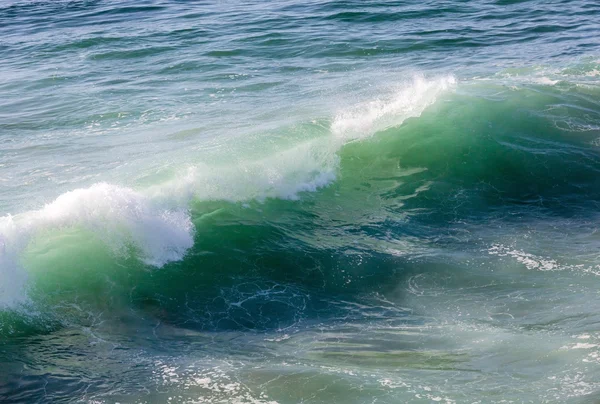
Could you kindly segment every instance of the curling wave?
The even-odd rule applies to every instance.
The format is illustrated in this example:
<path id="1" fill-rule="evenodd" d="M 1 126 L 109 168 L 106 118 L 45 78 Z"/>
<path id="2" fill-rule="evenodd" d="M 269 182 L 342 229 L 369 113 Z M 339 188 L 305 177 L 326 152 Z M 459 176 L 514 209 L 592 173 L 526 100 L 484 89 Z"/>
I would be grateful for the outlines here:
<path id="1" fill-rule="evenodd" d="M 418 116 L 425 108 L 433 103 L 440 93 L 453 87 L 457 83 L 453 75 L 430 79 L 416 76 L 387 97 L 383 96 L 339 113 L 331 123 L 329 136 L 316 138 L 258 160 L 238 162 L 221 166 L 196 165 L 187 168 L 173 179 L 141 190 L 105 183 L 94 184 L 88 188 L 67 192 L 39 210 L 0 217 L 0 308 L 13 308 L 27 300 L 27 272 L 20 263 L 23 252 L 36 236 L 67 228 L 80 228 L 92 233 L 117 256 L 124 255 L 133 250 L 138 259 L 147 265 L 161 267 L 170 262 L 181 260 L 194 243 L 194 227 L 190 213 L 190 203 L 195 200 L 260 201 L 270 198 L 297 200 L 302 192 L 313 192 L 330 184 L 336 179 L 340 148 L 349 142 L 366 138 L 383 129 L 401 124 L 406 118 Z"/>

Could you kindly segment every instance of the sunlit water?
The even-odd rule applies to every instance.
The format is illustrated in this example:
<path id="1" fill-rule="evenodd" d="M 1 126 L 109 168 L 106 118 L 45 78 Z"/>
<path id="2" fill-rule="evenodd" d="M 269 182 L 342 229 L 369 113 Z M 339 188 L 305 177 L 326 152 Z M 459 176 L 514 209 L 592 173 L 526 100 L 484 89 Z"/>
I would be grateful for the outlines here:
<path id="1" fill-rule="evenodd" d="M 600 73 L 600 4 L 594 1 L 278 1 L 272 2 L 196 1 L 6 1 L 0 3 L 0 402 L 179 403 L 488 403 L 597 402 L 600 398 Z"/>

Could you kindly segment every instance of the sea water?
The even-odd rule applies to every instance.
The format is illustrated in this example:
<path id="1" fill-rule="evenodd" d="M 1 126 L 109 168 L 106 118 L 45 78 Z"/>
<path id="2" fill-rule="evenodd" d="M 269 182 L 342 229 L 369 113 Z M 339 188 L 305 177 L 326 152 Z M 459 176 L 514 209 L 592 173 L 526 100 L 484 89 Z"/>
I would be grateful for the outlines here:
<path id="1" fill-rule="evenodd" d="M 600 16 L 600 3 L 592 0 L 348 1 L 0 0 L 0 402 L 171 403 L 592 403 L 600 401 Z"/>

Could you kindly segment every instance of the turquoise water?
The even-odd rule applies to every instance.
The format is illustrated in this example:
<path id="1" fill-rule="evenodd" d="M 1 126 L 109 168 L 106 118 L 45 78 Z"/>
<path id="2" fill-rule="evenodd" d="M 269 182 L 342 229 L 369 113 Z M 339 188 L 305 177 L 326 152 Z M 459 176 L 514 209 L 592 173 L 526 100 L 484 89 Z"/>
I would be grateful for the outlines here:
<path id="1" fill-rule="evenodd" d="M 0 5 L 0 402 L 177 403 L 592 403 L 600 401 L 600 7 L 596 1 L 286 1 L 262 2 L 206 1 L 46 1 L 4 0 Z"/>

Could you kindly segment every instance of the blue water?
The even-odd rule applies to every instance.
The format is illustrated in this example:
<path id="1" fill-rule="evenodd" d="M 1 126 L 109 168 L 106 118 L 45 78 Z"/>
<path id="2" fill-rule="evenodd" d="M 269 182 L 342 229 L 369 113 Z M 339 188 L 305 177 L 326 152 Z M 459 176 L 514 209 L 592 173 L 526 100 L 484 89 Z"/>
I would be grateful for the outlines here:
<path id="1" fill-rule="evenodd" d="M 600 3 L 593 1 L 281 1 L 265 2 L 203 1 L 9 1 L 0 1 L 0 402 L 179 403 L 596 403 L 600 398 L 600 239 L 597 233 L 600 190 Z"/>

